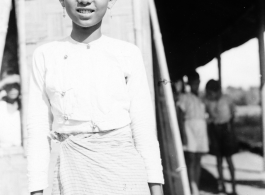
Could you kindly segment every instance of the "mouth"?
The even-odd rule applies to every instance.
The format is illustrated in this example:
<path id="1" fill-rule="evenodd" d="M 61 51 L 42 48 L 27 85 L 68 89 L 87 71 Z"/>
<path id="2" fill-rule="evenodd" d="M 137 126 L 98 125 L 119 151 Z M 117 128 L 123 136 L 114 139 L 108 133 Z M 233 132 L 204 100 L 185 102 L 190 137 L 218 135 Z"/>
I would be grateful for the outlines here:
<path id="1" fill-rule="evenodd" d="M 87 8 L 78 8 L 76 9 L 78 13 L 83 14 L 90 14 L 94 12 L 95 12 L 95 10 Z"/>

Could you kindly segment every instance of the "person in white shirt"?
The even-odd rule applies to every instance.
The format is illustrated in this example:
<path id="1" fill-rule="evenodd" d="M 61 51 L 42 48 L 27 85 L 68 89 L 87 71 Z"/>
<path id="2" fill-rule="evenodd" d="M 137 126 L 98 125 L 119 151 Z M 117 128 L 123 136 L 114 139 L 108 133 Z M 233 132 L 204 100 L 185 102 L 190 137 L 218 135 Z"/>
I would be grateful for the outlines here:
<path id="1" fill-rule="evenodd" d="M 198 97 L 198 93 L 200 81 L 199 74 L 195 71 L 188 74 L 188 82 L 191 91 L 187 93 L 180 95 L 177 105 L 178 105 L 184 114 L 184 129 L 186 137 L 185 143 L 183 147 L 185 153 L 186 161 L 188 169 L 188 173 L 191 189 L 193 195 L 199 195 L 199 184 L 201 169 L 201 159 L 202 155 L 208 152 L 208 140 L 206 120 L 206 115 L 205 106 L 201 99 Z"/>
<path id="2" fill-rule="evenodd" d="M 7 75 L 0 83 L 1 94 L 0 101 L 0 148 L 19 147 L 22 145 L 21 133 L 21 129 L 20 108 L 21 107 L 20 100 L 20 86 L 18 82 L 19 82 L 19 76 L 17 75 Z"/>
<path id="3" fill-rule="evenodd" d="M 55 139 L 60 142 L 60 154 L 55 170 L 52 194 L 71 195 L 87 194 L 100 195 L 110 194 L 145 195 L 162 195 L 162 190 L 161 186 L 164 182 L 158 141 L 156 137 L 155 116 L 143 62 L 140 51 L 137 47 L 129 43 L 107 37 L 101 34 L 101 23 L 107 9 L 112 7 L 116 0 L 59 0 L 73 22 L 71 35 L 64 39 L 46 44 L 36 49 L 33 56 L 32 72 L 30 81 L 29 96 L 28 121 L 27 125 L 28 133 L 28 167 L 29 189 L 32 195 L 43 194 L 43 190 L 48 187 L 48 169 L 50 154 L 50 138 Z"/>

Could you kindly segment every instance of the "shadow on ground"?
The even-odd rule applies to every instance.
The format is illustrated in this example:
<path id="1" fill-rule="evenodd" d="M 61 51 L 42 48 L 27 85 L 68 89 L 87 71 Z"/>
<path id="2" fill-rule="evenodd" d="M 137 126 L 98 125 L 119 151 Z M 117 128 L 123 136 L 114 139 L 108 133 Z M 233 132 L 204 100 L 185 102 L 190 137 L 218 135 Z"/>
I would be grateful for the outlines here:
<path id="1" fill-rule="evenodd" d="M 202 168 L 200 184 L 200 190 L 207 192 L 214 193 L 214 194 L 218 194 L 218 189 L 217 180 L 211 173 L 206 170 L 207 169 Z"/>
<path id="2" fill-rule="evenodd" d="M 250 187 L 256 188 L 265 189 L 265 182 L 260 180 L 238 180 L 237 179 L 236 184 L 243 185 L 252 186 Z M 229 182 L 231 181 L 227 181 L 225 182 Z"/>
<path id="3" fill-rule="evenodd" d="M 208 193 L 213 194 L 218 194 L 218 187 L 217 180 L 210 172 L 203 168 L 202 167 L 202 171 L 200 183 L 200 190 L 201 190 Z M 238 180 L 236 181 L 237 185 L 241 185 L 250 186 L 254 188 L 265 189 L 265 182 L 261 180 Z M 229 179 L 224 182 L 230 183 Z"/>

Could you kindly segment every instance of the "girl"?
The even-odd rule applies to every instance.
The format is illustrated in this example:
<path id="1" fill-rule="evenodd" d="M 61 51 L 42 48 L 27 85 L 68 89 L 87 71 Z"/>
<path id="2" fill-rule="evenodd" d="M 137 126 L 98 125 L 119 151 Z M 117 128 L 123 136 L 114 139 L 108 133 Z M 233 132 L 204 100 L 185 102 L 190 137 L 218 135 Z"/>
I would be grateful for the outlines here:
<path id="1" fill-rule="evenodd" d="M 163 176 L 158 142 L 155 133 L 155 119 L 142 58 L 139 49 L 131 44 L 101 35 L 101 27 L 102 19 L 107 9 L 112 7 L 116 0 L 61 0 L 62 7 L 66 10 L 73 22 L 71 35 L 65 39 L 43 45 L 36 50 L 33 57 L 33 64 L 30 85 L 28 124 L 28 165 L 29 187 L 31 194 L 43 194 L 43 189 L 48 187 L 48 168 L 50 152 L 49 145 L 50 129 L 52 138 L 60 142 L 60 153 L 54 177 L 52 194 L 73 195 L 89 194 L 98 195 L 150 195 L 162 195 Z"/>
<path id="2" fill-rule="evenodd" d="M 21 147 L 21 134 L 20 109 L 20 86 L 16 81 L 19 76 L 17 75 L 10 75 L 3 79 L 0 83 L 0 89 L 4 90 L 5 96 L 1 97 L 0 104 L 0 116 L 1 120 L 0 124 L 1 128 L 0 135 L 0 148 L 5 148 L 15 146 L 19 147 L 20 145 Z"/>
<path id="3" fill-rule="evenodd" d="M 180 98 L 185 92 L 185 85 L 183 79 L 179 79 L 175 81 L 174 81 L 172 85 L 172 89 L 175 103 L 176 103 L 176 107 L 177 117 L 181 139 L 183 146 L 186 147 L 187 141 L 187 136 L 185 131 L 185 127 L 184 120 L 185 115 L 182 110 L 178 104 Z"/>
<path id="4" fill-rule="evenodd" d="M 181 95 L 177 104 L 181 109 L 184 114 L 184 126 L 186 138 L 186 142 L 183 148 L 184 148 L 188 170 L 189 179 L 192 192 L 193 195 L 199 195 L 199 181 L 200 177 L 201 167 L 200 163 L 202 155 L 203 154 L 208 152 L 208 142 L 206 121 L 206 117 L 205 106 L 201 100 L 198 96 L 198 92 L 200 81 L 198 73 L 194 71 L 188 75 L 188 83 L 190 87 L 191 92 Z"/>
<path id="5" fill-rule="evenodd" d="M 238 148 L 237 145 L 235 133 L 232 128 L 235 109 L 235 107 L 232 100 L 229 96 L 222 94 L 220 85 L 218 81 L 212 79 L 207 82 L 206 87 L 206 104 L 207 110 L 209 114 L 209 122 L 210 122 L 209 126 L 210 148 L 210 152 L 216 156 L 217 162 L 217 167 L 219 176 L 218 185 L 218 190 L 222 192 L 226 193 L 224 182 L 222 166 L 223 158 L 226 158 L 230 173 L 232 182 L 232 186 L 233 194 L 236 194 L 236 189 L 235 174 L 234 165 L 232 159 L 232 155 L 236 153 Z"/>

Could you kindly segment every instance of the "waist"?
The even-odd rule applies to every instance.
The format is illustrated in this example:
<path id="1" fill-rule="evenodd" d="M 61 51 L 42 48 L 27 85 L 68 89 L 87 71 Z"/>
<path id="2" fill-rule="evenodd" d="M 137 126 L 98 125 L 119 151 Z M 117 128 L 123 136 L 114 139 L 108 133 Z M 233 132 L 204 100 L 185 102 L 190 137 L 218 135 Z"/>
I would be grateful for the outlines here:
<path id="1" fill-rule="evenodd" d="M 122 137 L 127 136 L 131 137 L 131 132 L 130 125 L 126 125 L 126 126 L 120 128 L 103 131 L 93 132 L 82 132 L 78 131 L 69 133 L 62 133 L 54 132 L 55 134 L 55 140 L 62 142 L 69 138 L 69 137 L 74 136 L 86 136 L 86 135 L 90 137 L 91 136 L 104 137 L 109 136 L 107 137 L 111 136 L 113 137 L 114 135 L 117 139 L 119 136 Z"/>
<path id="2" fill-rule="evenodd" d="M 185 118 L 185 121 L 195 121 L 202 122 L 206 122 L 206 119 L 204 118 Z"/>
<path id="3" fill-rule="evenodd" d="M 232 124 L 229 122 L 225 122 L 223 123 L 212 123 L 214 126 L 219 127 L 229 126 Z"/>
<path id="4" fill-rule="evenodd" d="M 115 117 L 117 116 L 110 117 L 103 121 L 94 120 L 81 121 L 83 120 L 70 120 L 72 119 L 64 120 L 54 120 L 52 126 L 52 131 L 59 133 L 69 134 L 86 133 L 94 133 L 116 129 L 123 127 L 131 123 L 131 118 L 127 115 L 120 115 L 120 117 Z"/>

